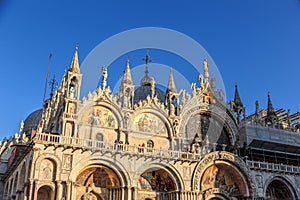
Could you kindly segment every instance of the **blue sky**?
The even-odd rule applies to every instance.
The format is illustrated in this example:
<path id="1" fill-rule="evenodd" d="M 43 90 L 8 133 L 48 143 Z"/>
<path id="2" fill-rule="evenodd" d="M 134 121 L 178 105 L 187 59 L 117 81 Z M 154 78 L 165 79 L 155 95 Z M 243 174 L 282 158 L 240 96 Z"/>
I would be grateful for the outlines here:
<path id="1" fill-rule="evenodd" d="M 276 108 L 290 109 L 295 113 L 300 107 L 300 99 L 298 91 L 300 66 L 300 0 L 237 0 L 163 1 L 12 1 L 1 0 L 0 5 L 0 89 L 1 93 L 0 104 L 0 138 L 14 134 L 19 128 L 19 122 L 27 117 L 33 111 L 41 107 L 49 54 L 53 54 L 51 65 L 50 79 L 54 75 L 60 80 L 64 70 L 70 63 L 76 42 L 79 42 L 79 58 L 81 63 L 91 50 L 102 41 L 118 33 L 129 29 L 141 27 L 162 27 L 171 29 L 184 33 L 199 42 L 207 51 L 213 59 L 221 73 L 225 84 L 228 99 L 233 98 L 234 84 L 238 82 L 240 94 L 248 114 L 254 111 L 254 100 L 259 100 L 261 108 L 267 107 L 267 92 L 270 91 L 273 104 Z M 157 52 L 153 52 L 153 59 L 165 64 L 180 68 L 178 62 L 183 65 L 180 60 L 171 60 L 172 56 L 166 55 L 166 60 Z M 109 73 L 119 77 L 123 70 L 125 61 L 124 56 L 114 64 L 122 63 Z M 136 65 L 140 64 L 141 52 L 132 52 L 130 58 Z M 108 81 L 115 81 L 113 77 Z"/>

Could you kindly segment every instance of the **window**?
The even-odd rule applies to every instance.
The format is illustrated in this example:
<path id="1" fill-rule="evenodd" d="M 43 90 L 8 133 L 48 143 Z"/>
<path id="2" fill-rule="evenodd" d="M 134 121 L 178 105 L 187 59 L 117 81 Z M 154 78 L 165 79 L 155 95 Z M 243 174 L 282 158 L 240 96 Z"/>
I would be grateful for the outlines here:
<path id="1" fill-rule="evenodd" d="M 102 133 L 97 133 L 96 137 L 96 141 L 103 141 L 104 139 L 104 137 Z"/>
<path id="2" fill-rule="evenodd" d="M 148 140 L 147 143 L 147 148 L 153 148 L 154 146 L 154 142 L 152 140 Z"/>

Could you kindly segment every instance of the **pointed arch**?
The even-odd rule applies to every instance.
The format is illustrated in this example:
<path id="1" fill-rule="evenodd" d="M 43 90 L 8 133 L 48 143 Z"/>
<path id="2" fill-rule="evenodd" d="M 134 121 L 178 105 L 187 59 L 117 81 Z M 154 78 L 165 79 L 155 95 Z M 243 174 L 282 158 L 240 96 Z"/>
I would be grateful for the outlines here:
<path id="1" fill-rule="evenodd" d="M 13 183 L 13 194 L 16 194 L 17 188 L 18 186 L 19 172 L 17 172 L 14 178 Z"/>
<path id="2" fill-rule="evenodd" d="M 22 165 L 20 172 L 19 181 L 18 179 L 19 184 L 19 188 L 17 189 L 23 189 L 21 187 L 24 185 L 27 172 L 26 174 L 26 172 L 25 161 Z"/>

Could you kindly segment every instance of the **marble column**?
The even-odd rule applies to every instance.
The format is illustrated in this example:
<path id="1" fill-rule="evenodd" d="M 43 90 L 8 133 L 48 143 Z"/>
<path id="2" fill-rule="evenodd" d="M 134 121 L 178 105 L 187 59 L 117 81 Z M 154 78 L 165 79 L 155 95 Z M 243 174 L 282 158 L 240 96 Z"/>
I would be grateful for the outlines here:
<path id="1" fill-rule="evenodd" d="M 29 184 L 28 198 L 28 200 L 32 200 L 33 193 L 33 189 L 34 185 L 33 186 L 34 182 L 31 180 L 30 179 Z M 27 193 L 26 194 L 27 196 Z"/>
<path id="2" fill-rule="evenodd" d="M 66 200 L 71 200 L 71 183 L 69 180 L 67 183 L 67 189 L 66 196 Z"/>
<path id="3" fill-rule="evenodd" d="M 59 200 L 62 198 L 62 185 L 61 181 L 56 181 L 56 199 Z"/>
<path id="4" fill-rule="evenodd" d="M 131 187 L 127 187 L 125 191 L 126 191 L 126 197 L 125 195 L 124 200 L 126 199 L 127 200 L 132 200 L 132 192 Z"/>
<path id="5" fill-rule="evenodd" d="M 70 191 L 71 195 L 70 200 L 75 200 L 76 193 L 75 189 L 76 191 L 75 186 L 75 182 L 71 182 L 71 187 Z"/>
<path id="6" fill-rule="evenodd" d="M 37 185 L 38 187 L 38 180 L 35 180 L 33 184 L 34 185 L 33 190 L 33 198 L 31 199 L 35 200 L 39 200 L 37 198 L 38 190 Z"/>
<path id="7" fill-rule="evenodd" d="M 133 195 L 132 193 L 132 199 L 134 200 L 138 200 L 138 192 L 137 187 L 132 187 L 132 191 Z"/>

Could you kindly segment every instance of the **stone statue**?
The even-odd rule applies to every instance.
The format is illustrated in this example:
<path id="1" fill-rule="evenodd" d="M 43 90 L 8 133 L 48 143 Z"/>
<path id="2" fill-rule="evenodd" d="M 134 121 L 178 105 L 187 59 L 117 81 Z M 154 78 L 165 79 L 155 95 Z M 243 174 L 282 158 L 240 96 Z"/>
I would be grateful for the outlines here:
<path id="1" fill-rule="evenodd" d="M 214 91 L 215 91 L 216 87 L 216 78 L 212 78 L 211 81 L 211 90 Z"/>
<path id="2" fill-rule="evenodd" d="M 204 83 L 203 76 L 201 73 L 198 77 L 199 83 L 200 81 L 200 86 L 203 91 L 204 88 Z"/>
<path id="3" fill-rule="evenodd" d="M 196 96 L 196 83 L 192 83 L 191 86 L 193 96 Z"/>
<path id="4" fill-rule="evenodd" d="M 150 87 L 151 91 L 151 98 L 153 98 L 155 94 L 155 84 L 156 84 L 154 79 L 152 77 L 151 82 L 151 89 Z"/>
<path id="5" fill-rule="evenodd" d="M 181 100 L 182 104 L 185 104 L 186 100 L 186 90 L 182 89 L 181 91 L 180 89 L 179 96 L 181 93 L 182 97 L 181 95 Z"/>
<path id="6" fill-rule="evenodd" d="M 108 73 L 107 72 L 107 68 L 103 66 L 102 69 L 102 89 L 105 89 L 106 88 Z"/>
<path id="7" fill-rule="evenodd" d="M 207 83 L 208 82 L 209 74 L 208 69 L 208 65 L 207 58 L 204 58 L 203 64 L 204 74 L 204 82 Z"/>
<path id="8" fill-rule="evenodd" d="M 175 107 L 173 103 L 171 101 L 170 106 L 170 115 L 173 116 L 174 116 L 175 112 L 174 114 L 175 110 Z"/>
<path id="9" fill-rule="evenodd" d="M 20 135 L 23 131 L 24 127 L 24 121 L 22 120 L 20 124 L 19 134 L 20 132 Z"/>

